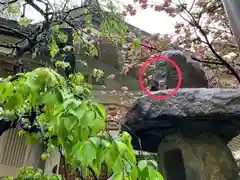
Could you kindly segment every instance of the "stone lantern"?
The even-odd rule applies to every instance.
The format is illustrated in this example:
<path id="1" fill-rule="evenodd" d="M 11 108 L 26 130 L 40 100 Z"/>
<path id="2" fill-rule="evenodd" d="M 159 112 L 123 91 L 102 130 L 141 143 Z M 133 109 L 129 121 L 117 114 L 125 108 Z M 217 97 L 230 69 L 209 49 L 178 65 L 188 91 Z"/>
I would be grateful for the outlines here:
<path id="1" fill-rule="evenodd" d="M 165 180 L 227 180 L 233 180 L 237 178 L 238 174 L 238 168 L 234 158 L 230 150 L 227 145 L 235 136 L 239 135 L 240 127 L 240 92 L 236 89 L 212 89 L 200 88 L 196 89 L 190 88 L 182 88 L 175 96 L 165 100 L 155 100 L 150 97 L 143 97 L 139 99 L 131 110 L 127 113 L 122 130 L 129 132 L 133 138 L 132 144 L 135 150 L 141 150 L 151 152 L 158 153 L 159 157 L 159 170 L 163 175 Z M 170 89 L 155 93 L 154 95 L 168 95 L 172 90 Z M 138 143 L 140 138 L 141 145 Z"/>
<path id="2" fill-rule="evenodd" d="M 138 99 L 133 107 L 127 113 L 123 121 L 122 131 L 126 131 L 130 133 L 132 137 L 132 143 L 135 150 L 139 150 L 157 153 L 159 157 L 159 170 L 164 177 L 164 180 L 236 180 L 238 175 L 238 167 L 232 154 L 227 145 L 233 138 L 239 135 L 240 129 L 240 91 L 237 89 L 218 89 L 214 88 L 210 89 L 207 88 L 207 80 L 203 71 L 199 69 L 178 51 L 170 51 L 160 54 L 170 58 L 178 64 L 183 73 L 181 88 L 175 95 L 166 99 L 154 99 L 148 96 L 144 96 Z M 174 88 L 177 74 L 168 65 L 164 74 L 166 74 L 165 80 L 169 88 Z M 159 90 L 151 94 L 165 96 L 171 93 L 174 89 Z"/>

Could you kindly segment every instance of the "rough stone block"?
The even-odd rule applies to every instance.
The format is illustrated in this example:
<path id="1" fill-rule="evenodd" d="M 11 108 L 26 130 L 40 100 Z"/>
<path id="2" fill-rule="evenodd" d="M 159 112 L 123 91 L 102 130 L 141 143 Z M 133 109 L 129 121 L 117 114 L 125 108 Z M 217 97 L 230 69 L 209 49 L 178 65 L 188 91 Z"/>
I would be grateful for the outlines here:
<path id="1" fill-rule="evenodd" d="M 202 71 L 198 62 L 192 60 L 190 56 L 186 56 L 183 52 L 176 50 L 167 50 L 169 51 L 164 51 L 160 54 L 158 55 L 162 56 L 167 57 L 175 62 L 181 70 L 182 72 L 182 83 L 181 88 L 195 88 L 208 87 L 208 81 L 203 70 Z M 164 81 L 167 88 L 175 88 L 178 82 L 178 75 L 176 70 L 169 62 L 163 61 L 157 61 L 156 64 L 156 71 L 154 75 L 153 76 L 153 83 L 154 85 L 159 84 L 160 87 Z"/>
<path id="2" fill-rule="evenodd" d="M 204 134 L 200 135 L 196 137 L 185 137 L 180 134 L 175 134 L 164 138 L 158 148 L 158 153 L 160 161 L 159 166 L 160 171 L 164 177 L 164 180 L 236 180 L 238 175 L 238 168 L 230 150 L 228 148 L 218 137 Z"/>
<path id="3" fill-rule="evenodd" d="M 121 128 L 132 134 L 134 147 L 139 150 L 138 140 L 134 139 L 136 136 L 140 138 L 142 142 L 142 146 L 144 150 L 149 151 L 156 152 L 157 147 L 161 140 L 163 138 L 176 132 L 180 132 L 191 135 L 198 134 L 205 132 L 211 133 L 221 138 L 226 143 L 236 136 L 237 136 L 240 130 L 240 91 L 237 89 L 225 89 L 185 88 L 179 90 L 176 95 L 165 100 L 153 99 L 150 97 L 144 96 L 138 99 L 134 106 L 125 116 L 125 125 L 129 127 L 132 130 Z M 152 93 L 155 95 L 166 95 L 170 93 L 172 89 L 159 91 Z"/>

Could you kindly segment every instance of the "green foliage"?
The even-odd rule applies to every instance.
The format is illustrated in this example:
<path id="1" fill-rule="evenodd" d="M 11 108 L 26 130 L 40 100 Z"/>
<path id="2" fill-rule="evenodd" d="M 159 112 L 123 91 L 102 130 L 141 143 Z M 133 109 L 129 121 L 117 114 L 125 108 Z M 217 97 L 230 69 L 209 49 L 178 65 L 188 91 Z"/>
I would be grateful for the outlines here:
<path id="1" fill-rule="evenodd" d="M 21 17 L 20 21 L 18 22 L 20 25 L 24 25 L 25 26 L 30 24 L 30 21 L 25 17 Z"/>
<path id="2" fill-rule="evenodd" d="M 16 7 L 9 5 L 7 9 L 7 12 L 10 13 L 15 14 L 19 14 L 20 12 L 20 8 L 18 7 Z"/>
<path id="3" fill-rule="evenodd" d="M 18 172 L 18 178 L 16 179 L 20 180 L 24 180 L 28 179 L 35 180 L 62 180 L 62 177 L 60 176 L 47 176 L 46 173 L 45 175 L 41 169 L 35 169 L 32 167 L 23 167 L 25 168 L 20 168 Z M 8 178 L 4 178 L 4 180 L 14 180 L 14 178 L 12 177 L 6 177 Z"/>
<path id="4" fill-rule="evenodd" d="M 156 161 L 150 160 L 140 160 L 138 164 L 140 177 L 142 177 L 139 179 L 144 180 L 151 180 L 153 179 L 164 180 L 162 176 L 161 177 L 160 173 L 156 172 L 156 168 L 158 168 L 157 165 Z"/>
<path id="5" fill-rule="evenodd" d="M 0 103 L 4 105 L 2 115 L 16 121 L 17 117 L 20 117 L 30 113 L 34 110 L 38 114 L 35 119 L 35 123 L 42 131 L 32 133 L 22 130 L 19 131 L 19 135 L 25 136 L 30 143 L 44 142 L 48 148 L 40 157 L 44 160 L 48 159 L 51 151 L 60 147 L 65 158 L 73 170 L 79 167 L 82 168 L 85 176 L 89 175 L 88 167 L 92 167 L 99 177 L 101 170 L 103 164 L 107 165 L 109 175 L 113 175 L 113 179 L 118 179 L 124 177 L 124 179 L 134 180 L 138 177 L 141 179 L 162 179 L 160 174 L 156 170 L 155 162 L 149 161 L 143 161 L 137 166 L 136 158 L 131 143 L 131 136 L 125 132 L 118 137 L 113 138 L 105 131 L 106 117 L 105 108 L 91 100 L 91 90 L 88 85 L 84 82 L 84 78 L 82 74 L 78 73 L 69 77 L 68 84 L 63 77 L 51 69 L 45 68 L 38 68 L 33 71 L 23 74 L 17 74 L 18 78 L 14 80 L 10 77 L 4 79 L 0 86 L 1 98 Z M 39 172 L 34 174 L 32 170 L 27 169 L 27 176 L 34 176 L 34 179 L 39 179 Z M 44 105 L 44 110 L 42 113 L 39 106 Z M 41 176 L 42 180 L 46 176 Z M 23 175 L 19 176 L 20 180 Z"/>
<path id="6" fill-rule="evenodd" d="M 51 57 L 55 57 L 57 53 L 59 50 L 58 45 L 57 47 L 57 43 L 54 37 L 52 35 L 52 37 L 51 41 L 49 45 L 49 49 Z"/>
<path id="7" fill-rule="evenodd" d="M 103 106 L 94 102 L 91 93 L 92 87 L 84 81 L 84 77 L 81 73 L 71 74 L 67 80 L 54 70 L 49 68 L 38 68 L 30 72 L 24 73 L 20 73 L 13 77 L 9 76 L 0 83 L 0 103 L 3 109 L 0 115 L 7 118 L 12 121 L 16 121 L 24 124 L 24 129 L 19 129 L 19 135 L 25 137 L 28 143 L 33 144 L 40 143 L 44 143 L 47 148 L 41 157 L 44 161 L 50 158 L 49 154 L 55 150 L 59 150 L 62 156 L 73 172 L 78 168 L 82 168 L 83 178 L 92 174 L 91 169 L 98 177 L 100 174 L 103 166 L 107 166 L 108 174 L 114 180 L 135 180 L 139 179 L 144 180 L 152 179 L 157 180 L 163 179 L 157 169 L 156 161 L 144 160 L 138 163 L 137 162 L 131 142 L 131 136 L 125 132 L 116 137 L 112 137 L 105 129 L 106 125 L 106 112 Z M 120 14 L 114 12 L 104 13 L 101 16 L 100 33 L 96 34 L 92 32 L 93 23 L 92 22 L 93 16 L 86 8 L 83 13 L 85 14 L 85 29 L 73 29 L 74 44 L 79 44 L 81 50 L 85 50 L 87 55 L 94 56 L 98 56 L 98 51 L 95 45 L 95 40 L 101 37 L 108 37 L 118 44 L 122 45 L 126 42 L 127 36 L 127 29 Z M 67 42 L 68 36 L 61 29 L 58 25 L 50 25 L 50 29 L 46 29 L 50 56 L 54 59 L 60 51 L 55 34 L 61 43 Z M 49 180 L 61 179 L 61 177 L 44 175 L 41 169 L 25 168 L 19 169 L 18 179 Z M 99 79 L 104 76 L 104 72 L 95 68 L 92 73 L 93 78 Z M 70 66 L 69 62 L 55 61 L 55 67 L 64 69 Z M 29 21 L 24 17 L 20 20 L 19 24 L 24 25 L 28 25 Z M 133 48 L 139 48 L 140 40 L 136 39 L 133 44 Z M 82 33 L 89 35 L 90 39 L 83 40 Z M 69 47 L 63 47 L 64 54 L 69 51 Z M 37 131 L 29 131 L 33 126 L 37 127 Z"/>

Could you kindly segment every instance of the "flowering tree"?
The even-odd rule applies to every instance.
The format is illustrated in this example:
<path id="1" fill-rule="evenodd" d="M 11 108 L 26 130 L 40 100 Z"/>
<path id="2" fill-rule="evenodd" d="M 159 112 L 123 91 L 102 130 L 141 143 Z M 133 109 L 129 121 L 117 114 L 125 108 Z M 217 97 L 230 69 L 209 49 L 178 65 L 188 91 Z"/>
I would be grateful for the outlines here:
<path id="1" fill-rule="evenodd" d="M 128 5 L 124 5 L 125 9 L 123 13 L 125 15 L 135 15 L 140 8 L 142 9 L 151 8 L 158 12 L 165 12 L 171 17 L 181 17 L 183 21 L 176 23 L 175 28 L 176 36 L 171 44 L 177 49 L 183 50 L 192 55 L 194 60 L 201 62 L 206 72 L 213 71 L 213 75 L 225 73 L 229 73 L 233 75 L 240 84 L 240 78 L 238 74 L 239 68 L 239 51 L 234 41 L 233 33 L 230 28 L 228 20 L 224 10 L 223 5 L 221 0 L 208 1 L 200 0 L 196 0 L 192 2 L 186 1 L 185 2 L 179 1 L 176 3 L 170 0 L 162 0 L 162 2 L 152 2 L 148 0 L 138 0 L 133 3 Z M 142 43 L 142 50 L 148 51 L 153 48 L 146 46 L 152 46 L 156 41 L 147 42 L 148 45 Z"/>
<path id="2" fill-rule="evenodd" d="M 125 45 L 119 53 L 120 55 L 118 60 L 124 64 L 121 73 L 123 75 L 127 75 L 127 74 L 135 77 L 138 78 L 139 69 L 140 69 L 143 63 L 145 63 L 148 58 L 153 55 L 162 51 L 167 50 L 172 47 L 172 37 L 166 34 L 161 36 L 162 35 L 156 34 L 148 37 L 144 37 L 138 38 L 136 35 L 132 34 L 128 36 L 127 41 Z M 149 88 L 151 80 L 152 80 L 152 73 L 153 75 L 155 69 L 155 65 L 151 64 L 144 72 L 144 84 Z"/>

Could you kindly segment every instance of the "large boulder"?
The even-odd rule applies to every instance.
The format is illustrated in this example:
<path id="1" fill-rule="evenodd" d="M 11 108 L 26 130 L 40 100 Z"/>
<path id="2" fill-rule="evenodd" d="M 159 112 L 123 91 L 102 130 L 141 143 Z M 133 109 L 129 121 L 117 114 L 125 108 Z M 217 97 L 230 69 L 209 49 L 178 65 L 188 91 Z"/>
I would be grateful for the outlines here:
<path id="1" fill-rule="evenodd" d="M 135 149 L 156 152 L 159 144 L 164 137 L 179 132 L 187 136 L 196 136 L 202 133 L 209 133 L 221 138 L 224 143 L 226 143 L 239 134 L 240 126 L 240 91 L 236 89 L 211 89 L 201 88 L 197 89 L 193 88 L 184 88 L 179 90 L 175 96 L 165 100 L 159 100 L 146 96 L 141 97 L 127 114 L 124 120 L 124 126 L 122 126 L 122 130 L 128 131 L 133 137 L 133 145 Z M 167 95 L 173 90 L 171 89 L 155 92 L 154 95 Z M 142 147 L 140 147 L 138 138 L 140 138 Z"/>
<path id="2" fill-rule="evenodd" d="M 178 65 L 182 72 L 182 83 L 181 88 L 199 88 L 203 87 L 207 88 L 208 86 L 208 81 L 203 70 L 202 71 L 198 62 L 192 60 L 190 56 L 185 55 L 182 51 L 176 50 L 167 50 L 169 51 L 164 51 L 158 55 L 167 57 L 172 60 Z M 176 70 L 169 62 L 163 61 L 157 61 L 156 64 L 156 71 L 154 75 L 153 76 L 153 84 L 160 83 L 165 82 L 165 86 L 170 89 L 171 88 L 175 88 L 178 82 L 178 75 Z"/>

